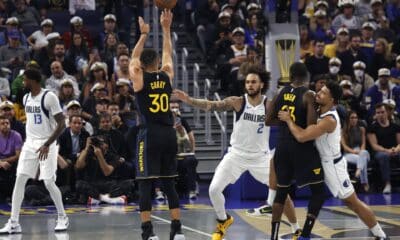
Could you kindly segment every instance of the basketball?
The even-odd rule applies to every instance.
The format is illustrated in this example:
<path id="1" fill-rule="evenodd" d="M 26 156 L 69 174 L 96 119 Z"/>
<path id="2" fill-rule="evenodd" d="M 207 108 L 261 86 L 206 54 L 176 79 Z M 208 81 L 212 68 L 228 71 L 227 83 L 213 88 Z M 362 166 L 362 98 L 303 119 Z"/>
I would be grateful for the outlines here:
<path id="1" fill-rule="evenodd" d="M 174 8 L 177 2 L 177 0 L 155 0 L 155 4 L 158 8 L 163 9 L 170 9 Z"/>

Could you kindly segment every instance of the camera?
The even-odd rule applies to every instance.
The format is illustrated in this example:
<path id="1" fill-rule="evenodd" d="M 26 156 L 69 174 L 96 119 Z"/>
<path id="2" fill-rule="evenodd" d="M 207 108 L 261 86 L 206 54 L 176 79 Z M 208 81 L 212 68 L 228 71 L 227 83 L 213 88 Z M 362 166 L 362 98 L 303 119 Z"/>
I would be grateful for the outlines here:
<path id="1" fill-rule="evenodd" d="M 104 142 L 103 138 L 96 136 L 97 137 L 92 137 L 91 140 L 91 144 L 95 147 L 100 147 L 103 142 Z"/>

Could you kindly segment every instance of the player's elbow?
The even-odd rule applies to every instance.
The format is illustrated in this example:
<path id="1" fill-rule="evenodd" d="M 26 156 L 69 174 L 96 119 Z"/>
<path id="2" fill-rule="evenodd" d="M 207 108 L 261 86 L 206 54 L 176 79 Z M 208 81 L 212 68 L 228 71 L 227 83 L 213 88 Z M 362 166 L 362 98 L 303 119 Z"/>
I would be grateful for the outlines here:
<path id="1" fill-rule="evenodd" d="M 296 140 L 301 143 L 305 143 L 305 142 L 309 141 L 306 137 L 306 136 L 300 134 L 299 136 L 296 136 Z"/>

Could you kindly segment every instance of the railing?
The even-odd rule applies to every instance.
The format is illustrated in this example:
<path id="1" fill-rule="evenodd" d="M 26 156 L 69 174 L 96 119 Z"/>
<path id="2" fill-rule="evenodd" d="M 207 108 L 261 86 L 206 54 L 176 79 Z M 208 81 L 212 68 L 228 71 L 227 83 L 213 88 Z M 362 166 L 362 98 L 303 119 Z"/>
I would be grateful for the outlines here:
<path id="1" fill-rule="evenodd" d="M 227 146 L 227 132 L 226 128 L 227 124 L 227 113 L 226 111 L 219 113 L 216 111 L 214 111 L 214 115 L 218 122 L 220 126 L 221 147 L 221 156 L 223 155 L 226 150 Z M 221 99 L 218 93 L 216 92 L 215 91 L 214 96 L 215 100 L 220 101 Z"/>
<path id="2" fill-rule="evenodd" d="M 212 138 L 211 129 L 211 113 L 210 111 L 206 111 L 205 114 L 205 140 L 208 145 L 210 145 L 214 144 L 214 142 Z M 209 79 L 205 79 L 204 92 L 204 98 L 207 99 L 210 93 L 211 85 L 210 81 Z"/>
<path id="3" fill-rule="evenodd" d="M 194 65 L 193 72 L 193 97 L 196 98 L 200 98 L 200 91 L 198 82 L 198 78 L 200 70 L 199 64 L 195 63 Z M 194 108 L 193 111 L 193 121 L 196 128 L 200 128 L 203 127 L 200 121 L 200 109 L 198 108 Z"/>
<path id="4" fill-rule="evenodd" d="M 188 52 L 186 48 L 183 48 L 182 51 L 182 59 L 181 57 L 182 63 L 182 67 L 181 80 L 182 86 L 181 86 L 183 91 L 188 92 L 188 77 L 187 64 Z M 188 105 L 184 105 L 183 109 L 185 113 L 190 111 L 190 107 Z"/>

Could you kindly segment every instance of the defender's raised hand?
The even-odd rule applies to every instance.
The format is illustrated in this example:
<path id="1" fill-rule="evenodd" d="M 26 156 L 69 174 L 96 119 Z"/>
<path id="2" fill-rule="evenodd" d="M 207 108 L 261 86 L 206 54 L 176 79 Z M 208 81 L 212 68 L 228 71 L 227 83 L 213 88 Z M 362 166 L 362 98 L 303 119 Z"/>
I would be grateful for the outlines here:
<path id="1" fill-rule="evenodd" d="M 164 9 L 161 14 L 160 21 L 161 25 L 163 28 L 164 29 L 170 29 L 173 17 L 173 15 L 170 9 Z"/>
<path id="2" fill-rule="evenodd" d="M 141 34 L 148 34 L 150 30 L 150 27 L 148 23 L 145 23 L 143 18 L 141 17 L 139 17 L 139 25 Z"/>

